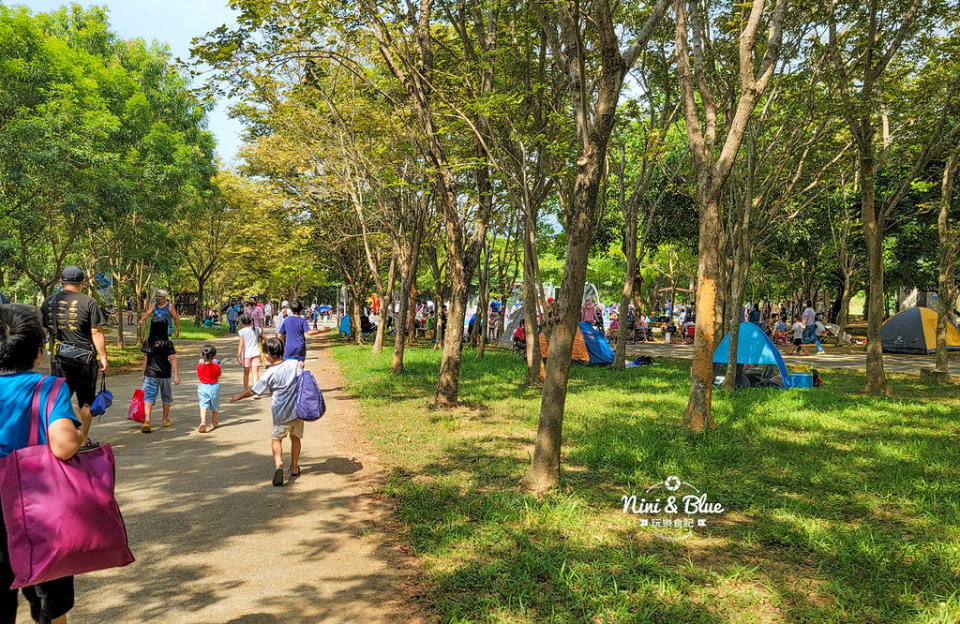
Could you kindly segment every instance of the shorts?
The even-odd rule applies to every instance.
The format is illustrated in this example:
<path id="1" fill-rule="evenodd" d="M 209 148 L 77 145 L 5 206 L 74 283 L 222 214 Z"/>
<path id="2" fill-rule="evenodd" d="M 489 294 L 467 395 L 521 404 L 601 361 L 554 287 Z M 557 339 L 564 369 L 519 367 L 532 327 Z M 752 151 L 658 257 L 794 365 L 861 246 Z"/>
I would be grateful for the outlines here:
<path id="1" fill-rule="evenodd" d="M 198 386 L 198 395 L 199 407 L 202 409 L 209 409 L 215 412 L 219 412 L 219 404 L 220 388 L 219 383 L 212 384 L 200 383 Z"/>
<path id="2" fill-rule="evenodd" d="M 170 378 L 163 378 L 145 377 L 143 382 L 144 398 L 144 403 L 155 403 L 159 392 L 163 404 L 167 404 L 172 403 L 172 387 Z"/>
<path id="3" fill-rule="evenodd" d="M 99 367 L 97 361 L 88 363 L 52 356 L 51 371 L 54 376 L 65 378 L 67 386 L 71 394 L 76 394 L 79 407 L 91 406 L 97 392 L 97 384 L 99 373 Z"/>
<path id="4" fill-rule="evenodd" d="M 24 596 L 29 604 L 31 616 L 34 621 L 43 621 L 48 622 L 65 614 L 74 607 L 74 578 L 69 576 L 22 588 Z M 2 517 L 0 517 L 0 624 L 12 624 L 16 619 L 18 604 L 18 590 L 8 589 L 15 578 L 10 565 L 6 531 Z"/>
<path id="5" fill-rule="evenodd" d="M 798 348 L 802 346 L 802 338 L 794 338 L 793 342 L 794 346 Z"/>
<path id="6" fill-rule="evenodd" d="M 254 368 L 259 369 L 261 363 L 261 359 L 259 355 L 258 356 L 246 358 L 243 358 L 243 368 Z"/>
<path id="7" fill-rule="evenodd" d="M 276 440 L 282 440 L 288 436 L 295 437 L 299 439 L 303 439 L 304 421 L 298 417 L 293 420 L 279 425 L 274 425 L 272 430 L 271 439 Z"/>

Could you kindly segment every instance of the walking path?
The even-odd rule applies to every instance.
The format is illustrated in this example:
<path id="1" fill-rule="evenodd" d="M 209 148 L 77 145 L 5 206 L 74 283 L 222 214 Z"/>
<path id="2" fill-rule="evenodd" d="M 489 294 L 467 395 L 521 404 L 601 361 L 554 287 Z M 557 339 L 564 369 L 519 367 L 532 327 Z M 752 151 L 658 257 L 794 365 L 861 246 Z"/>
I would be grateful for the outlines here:
<path id="1" fill-rule="evenodd" d="M 787 365 L 803 364 L 820 368 L 841 368 L 851 370 L 865 370 L 865 353 L 830 353 L 822 355 L 798 356 L 783 355 Z M 669 357 L 683 359 L 693 359 L 693 349 L 692 345 L 655 343 L 640 343 L 633 345 L 627 344 L 627 355 L 633 357 L 644 355 L 655 357 Z M 923 368 L 933 370 L 935 363 L 933 356 L 909 356 L 884 354 L 883 359 L 885 371 L 918 375 Z M 960 360 L 951 358 L 950 363 L 951 374 L 960 376 Z"/>
<path id="2" fill-rule="evenodd" d="M 241 391 L 242 371 L 235 361 L 236 337 L 215 340 L 223 365 L 220 426 L 207 435 L 195 432 L 198 422 L 196 365 L 199 342 L 179 349 L 183 384 L 174 387 L 173 426 L 142 435 L 137 424 L 124 419 L 129 398 L 140 383 L 140 375 L 122 375 L 108 380 L 117 401 L 100 423 L 94 422 L 92 436 L 112 445 L 117 458 L 117 497 L 127 525 L 130 546 L 138 561 L 124 568 L 83 575 L 77 579 L 77 605 L 70 615 L 71 622 L 249 624 L 378 623 L 422 621 L 417 607 L 403 598 L 414 593 L 414 565 L 389 535 L 390 511 L 372 492 L 384 479 L 384 469 L 366 448 L 353 399 L 344 392 L 342 375 L 325 342 L 311 339 L 307 364 L 323 388 L 329 412 L 320 422 L 307 424 L 303 443 L 302 474 L 282 487 L 272 487 L 270 398 L 228 404 L 230 396 Z"/>

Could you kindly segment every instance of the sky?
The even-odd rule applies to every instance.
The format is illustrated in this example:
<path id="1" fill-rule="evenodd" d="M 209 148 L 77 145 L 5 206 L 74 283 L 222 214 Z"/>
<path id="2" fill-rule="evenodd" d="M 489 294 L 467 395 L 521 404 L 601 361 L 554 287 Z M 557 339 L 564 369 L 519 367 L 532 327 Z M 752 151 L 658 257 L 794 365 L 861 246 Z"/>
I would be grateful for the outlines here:
<path id="1" fill-rule="evenodd" d="M 222 24 L 235 24 L 234 12 L 226 6 L 228 0 L 75 0 L 83 6 L 100 6 L 109 9 L 111 30 L 123 39 L 138 38 L 168 44 L 173 56 L 188 60 L 190 41 Z M 242 124 L 228 117 L 226 104 L 220 103 L 209 115 L 209 129 L 217 139 L 217 154 L 227 165 L 233 161 L 240 146 Z M 13 0 L 5 4 L 22 5 L 36 13 L 54 10 L 70 2 L 66 0 Z"/>

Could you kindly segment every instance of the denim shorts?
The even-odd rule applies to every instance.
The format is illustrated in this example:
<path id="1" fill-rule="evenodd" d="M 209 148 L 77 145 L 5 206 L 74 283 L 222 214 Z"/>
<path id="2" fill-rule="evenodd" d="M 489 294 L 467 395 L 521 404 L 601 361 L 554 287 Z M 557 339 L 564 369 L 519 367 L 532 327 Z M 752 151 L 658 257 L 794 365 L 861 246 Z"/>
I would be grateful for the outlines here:
<path id="1" fill-rule="evenodd" d="M 200 383 L 198 386 L 198 395 L 199 407 L 202 409 L 209 409 L 215 412 L 219 412 L 219 402 L 220 388 L 219 383 L 210 384 Z"/>
<path id="2" fill-rule="evenodd" d="M 147 403 L 155 403 L 159 392 L 163 404 L 167 404 L 172 403 L 172 387 L 170 378 L 163 378 L 145 377 L 143 382 L 144 400 Z"/>

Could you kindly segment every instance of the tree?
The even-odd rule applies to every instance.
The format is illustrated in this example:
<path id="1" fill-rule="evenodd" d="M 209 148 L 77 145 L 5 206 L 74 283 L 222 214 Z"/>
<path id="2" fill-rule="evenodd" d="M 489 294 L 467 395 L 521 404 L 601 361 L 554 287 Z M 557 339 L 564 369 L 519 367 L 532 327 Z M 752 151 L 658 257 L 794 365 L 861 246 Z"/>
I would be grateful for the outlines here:
<path id="1" fill-rule="evenodd" d="M 549 350 L 534 453 L 524 480 L 525 487 L 535 492 L 544 492 L 556 484 L 559 478 L 562 423 L 572 352 L 585 280 L 587 261 L 591 246 L 595 211 L 608 141 L 614 126 L 618 103 L 625 76 L 645 48 L 669 5 L 669 0 L 659 0 L 625 49 L 621 51 L 614 2 L 598 0 L 587 6 L 565 1 L 554 5 L 534 4 L 554 61 L 567 78 L 571 101 L 571 114 L 575 120 L 577 152 L 572 198 L 564 213 L 564 229 L 566 236 L 566 251 L 563 276 L 559 296 L 553 311 L 557 318 L 550 337 Z"/>
<path id="2" fill-rule="evenodd" d="M 780 50 L 787 5 L 787 0 L 776 0 L 770 19 L 765 47 L 757 71 L 754 58 L 758 45 L 757 35 L 767 2 L 763 0 L 752 0 L 749 15 L 734 14 L 740 24 L 739 47 L 739 95 L 725 117 L 725 135 L 719 153 L 715 154 L 718 125 L 718 105 L 704 58 L 708 34 L 698 3 L 678 0 L 676 6 L 677 17 L 676 32 L 677 63 L 688 142 L 697 180 L 696 191 L 700 211 L 699 260 L 696 301 L 696 323 L 690 394 L 683 425 L 696 433 L 713 428 L 711 401 L 713 378 L 713 353 L 718 317 L 717 313 L 720 239 L 721 234 L 719 206 L 720 194 L 733 166 L 745 131 L 756 104 L 774 73 Z M 691 69 L 690 48 L 691 35 L 693 44 L 693 69 Z M 700 105 L 703 110 L 703 128 L 701 128 Z"/>
<path id="3" fill-rule="evenodd" d="M 857 148 L 861 199 L 861 224 L 868 257 L 868 266 L 866 391 L 880 394 L 889 394 L 882 359 L 881 326 L 884 319 L 884 278 L 883 239 L 888 218 L 936 150 L 958 128 L 943 134 L 947 106 L 957 89 L 958 76 L 948 83 L 940 83 L 940 93 L 924 90 L 922 97 L 911 96 L 909 81 L 902 81 L 901 70 L 908 65 L 919 75 L 932 60 L 925 59 L 924 48 L 931 40 L 917 35 L 922 32 L 935 32 L 942 26 L 942 5 L 925 6 L 924 0 L 871 0 L 865 5 L 835 1 L 826 4 L 828 37 L 827 51 L 834 65 L 833 80 L 841 95 L 843 115 Z M 892 160 L 894 165 L 913 163 L 884 197 L 877 199 L 877 176 Z M 918 133 L 910 129 L 921 110 L 935 122 Z M 915 148 L 901 151 L 904 141 L 912 141 Z M 838 23 L 846 24 L 838 30 Z"/>

